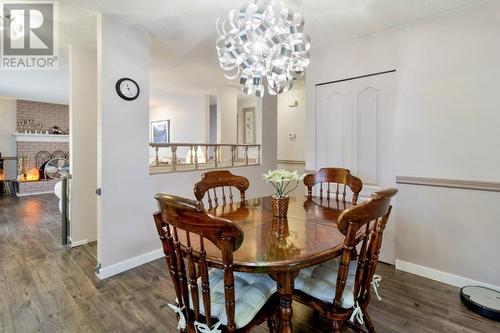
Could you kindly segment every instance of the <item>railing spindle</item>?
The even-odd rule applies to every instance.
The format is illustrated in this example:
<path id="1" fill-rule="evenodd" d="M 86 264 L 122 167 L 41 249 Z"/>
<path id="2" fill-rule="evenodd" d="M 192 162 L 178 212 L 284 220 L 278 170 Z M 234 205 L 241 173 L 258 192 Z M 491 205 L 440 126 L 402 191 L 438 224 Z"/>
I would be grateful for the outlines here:
<path id="1" fill-rule="evenodd" d="M 231 146 L 231 166 L 234 166 L 235 164 L 235 146 Z"/>
<path id="2" fill-rule="evenodd" d="M 245 164 L 247 165 L 249 164 L 249 160 L 248 153 L 249 146 L 245 146 Z"/>
<path id="3" fill-rule="evenodd" d="M 156 166 L 159 166 L 159 146 L 156 146 L 155 149 L 155 162 Z"/>
<path id="4" fill-rule="evenodd" d="M 219 154 L 219 148 L 220 148 L 219 146 L 215 146 L 214 153 L 214 160 L 215 168 L 219 167 L 218 166 Z"/>
<path id="5" fill-rule="evenodd" d="M 172 168 L 174 172 L 176 170 L 177 160 L 177 153 L 176 155 L 177 150 L 177 146 L 173 145 L 171 146 L 172 158 Z"/>
<path id="6" fill-rule="evenodd" d="M 197 153 L 198 149 L 199 146 L 194 146 L 194 159 L 195 169 L 197 170 L 199 168 L 198 163 L 198 157 Z M 193 156 L 193 154 L 190 155 Z"/>
<path id="7" fill-rule="evenodd" d="M 205 164 L 208 164 L 209 158 L 209 154 L 208 145 L 205 145 Z"/>

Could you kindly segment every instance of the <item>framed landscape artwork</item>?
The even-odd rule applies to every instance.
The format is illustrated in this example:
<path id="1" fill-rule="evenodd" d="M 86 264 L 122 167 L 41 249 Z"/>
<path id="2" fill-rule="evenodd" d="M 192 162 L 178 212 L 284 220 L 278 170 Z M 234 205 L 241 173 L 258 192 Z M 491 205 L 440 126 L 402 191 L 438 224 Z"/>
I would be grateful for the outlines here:
<path id="1" fill-rule="evenodd" d="M 155 121 L 151 122 L 151 142 L 154 143 L 169 143 L 170 141 L 170 120 L 163 120 L 159 121 Z"/>
<path id="2" fill-rule="evenodd" d="M 243 109 L 243 143 L 246 144 L 255 144 L 256 142 L 256 137 L 255 139 L 256 134 L 255 123 L 255 107 L 250 107 L 252 108 L 247 108 Z"/>

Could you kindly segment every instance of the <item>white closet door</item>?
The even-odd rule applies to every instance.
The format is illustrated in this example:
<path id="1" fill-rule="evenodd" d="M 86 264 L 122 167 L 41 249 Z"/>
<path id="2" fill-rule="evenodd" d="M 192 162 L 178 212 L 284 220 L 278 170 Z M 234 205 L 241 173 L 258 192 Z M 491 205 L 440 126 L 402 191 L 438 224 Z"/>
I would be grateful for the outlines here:
<path id="1" fill-rule="evenodd" d="M 396 183 L 395 179 L 394 134 L 396 90 L 395 83 L 395 73 L 388 73 L 375 76 L 323 85 L 316 87 L 316 170 L 325 167 L 343 167 L 351 170 L 351 173 L 361 178 L 364 184 L 361 199 L 368 197 L 372 192 L 385 187 L 395 187 Z M 385 231 L 381 256 L 381 261 L 394 264 L 395 258 L 395 221 L 396 209 L 393 209 L 391 218 Z"/>

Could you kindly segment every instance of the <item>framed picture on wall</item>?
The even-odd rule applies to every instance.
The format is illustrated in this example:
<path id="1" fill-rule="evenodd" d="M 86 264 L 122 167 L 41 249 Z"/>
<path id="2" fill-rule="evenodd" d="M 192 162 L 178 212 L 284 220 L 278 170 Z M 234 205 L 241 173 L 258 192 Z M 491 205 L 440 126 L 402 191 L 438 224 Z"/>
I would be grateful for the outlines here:
<path id="1" fill-rule="evenodd" d="M 246 144 L 254 144 L 256 143 L 256 139 L 255 116 L 255 107 L 250 107 L 252 108 L 244 108 L 243 111 L 243 143 Z"/>
<path id="2" fill-rule="evenodd" d="M 170 141 L 170 120 L 163 120 L 159 121 L 155 121 L 151 122 L 151 142 L 154 143 L 169 143 Z"/>

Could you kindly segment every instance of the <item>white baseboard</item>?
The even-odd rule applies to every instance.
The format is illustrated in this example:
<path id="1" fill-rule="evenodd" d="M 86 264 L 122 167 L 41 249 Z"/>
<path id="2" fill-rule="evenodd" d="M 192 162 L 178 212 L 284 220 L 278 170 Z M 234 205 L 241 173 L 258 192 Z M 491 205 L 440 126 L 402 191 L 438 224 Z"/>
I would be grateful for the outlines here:
<path id="1" fill-rule="evenodd" d="M 69 238 L 68 236 L 69 244 L 70 242 L 70 247 L 75 247 L 87 244 L 89 240 L 85 239 L 77 241 L 73 241 L 70 236 Z"/>
<path id="2" fill-rule="evenodd" d="M 45 194 L 54 194 L 54 192 L 53 190 L 51 191 L 34 192 L 30 193 L 25 193 L 19 194 L 21 193 L 17 193 L 15 194 L 19 197 L 29 196 Z"/>
<path id="3" fill-rule="evenodd" d="M 131 269 L 163 257 L 164 255 L 163 249 L 158 249 L 133 258 L 120 262 L 107 267 L 100 267 L 96 274 L 99 279 L 104 279 Z"/>
<path id="4" fill-rule="evenodd" d="M 496 286 L 460 276 L 419 265 L 399 260 L 396 260 L 396 269 L 413 274 L 427 278 L 444 283 L 461 288 L 465 286 L 472 285 L 481 286 L 500 291 L 500 286 Z"/>

